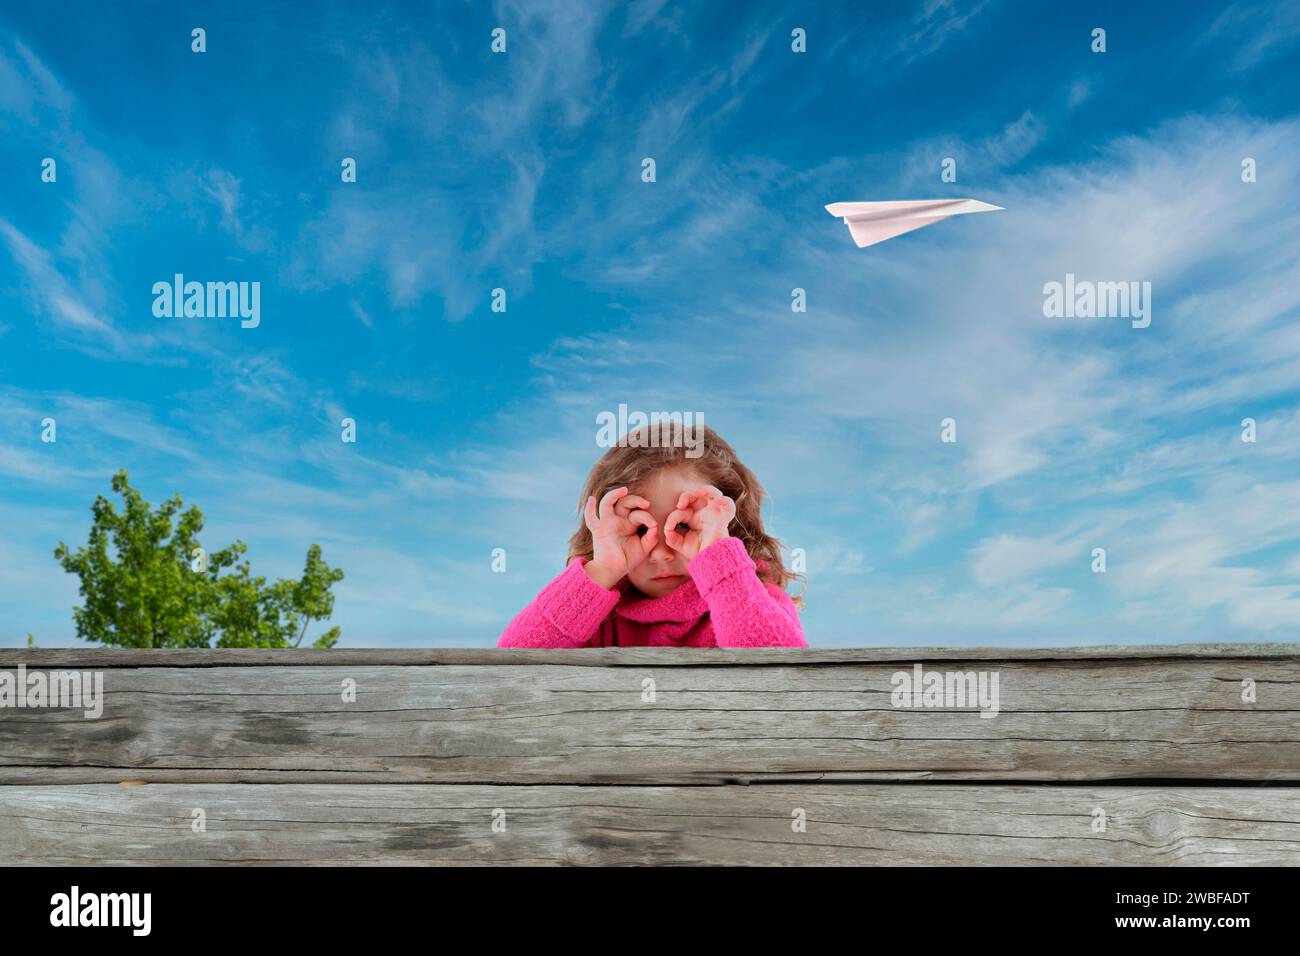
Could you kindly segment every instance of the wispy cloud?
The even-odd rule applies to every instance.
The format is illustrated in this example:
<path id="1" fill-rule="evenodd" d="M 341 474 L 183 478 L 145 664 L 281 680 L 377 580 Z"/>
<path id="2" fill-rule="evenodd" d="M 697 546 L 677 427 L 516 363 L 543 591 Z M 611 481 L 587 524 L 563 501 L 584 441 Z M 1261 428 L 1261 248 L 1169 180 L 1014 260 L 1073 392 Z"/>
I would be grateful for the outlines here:
<path id="1" fill-rule="evenodd" d="M 80 333 L 105 339 L 121 350 L 123 344 L 121 338 L 108 320 L 95 307 L 88 303 L 54 265 L 52 256 L 8 222 L 0 219 L 0 232 L 11 256 L 26 280 L 28 300 L 32 311 L 46 316 L 66 328 Z"/>
<path id="2" fill-rule="evenodd" d="M 907 31 L 900 37 L 895 48 L 895 56 L 907 63 L 932 55 L 946 44 L 963 33 L 969 24 L 991 4 L 992 0 L 924 0 L 912 18 Z"/>
<path id="3" fill-rule="evenodd" d="M 1285 0 L 1238 0 L 1219 13 L 1199 40 L 1199 45 L 1226 48 L 1229 54 L 1224 60 L 1231 70 L 1241 73 L 1291 49 L 1300 38 L 1300 8 Z"/>

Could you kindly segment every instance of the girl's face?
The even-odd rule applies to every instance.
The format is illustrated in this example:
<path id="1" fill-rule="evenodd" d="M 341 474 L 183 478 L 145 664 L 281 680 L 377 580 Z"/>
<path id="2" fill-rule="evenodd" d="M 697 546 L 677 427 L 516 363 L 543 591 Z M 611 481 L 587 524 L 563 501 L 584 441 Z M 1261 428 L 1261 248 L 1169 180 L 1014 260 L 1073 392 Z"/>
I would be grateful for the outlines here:
<path id="1" fill-rule="evenodd" d="M 630 487 L 630 491 L 643 497 L 651 503 L 648 510 L 657 522 L 659 531 L 658 542 L 648 556 L 629 571 L 627 580 L 647 597 L 656 598 L 670 593 L 689 579 L 688 560 L 679 552 L 670 547 L 664 540 L 664 523 L 670 513 L 674 511 L 680 493 L 706 483 L 685 466 L 670 466 L 660 470 L 638 485 Z"/>

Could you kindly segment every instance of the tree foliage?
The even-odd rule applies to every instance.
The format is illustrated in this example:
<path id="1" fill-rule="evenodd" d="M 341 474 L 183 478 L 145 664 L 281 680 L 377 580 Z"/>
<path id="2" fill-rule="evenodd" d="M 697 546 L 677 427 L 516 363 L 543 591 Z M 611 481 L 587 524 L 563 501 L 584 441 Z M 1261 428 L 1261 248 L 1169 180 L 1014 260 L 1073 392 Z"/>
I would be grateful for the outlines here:
<path id="1" fill-rule="evenodd" d="M 127 473 L 120 469 L 112 478 L 112 490 L 122 498 L 120 509 L 101 495 L 92 506 L 92 523 L 87 544 L 74 551 L 61 542 L 53 553 L 67 572 L 78 575 L 83 605 L 73 610 L 78 638 L 124 647 L 174 648 L 215 646 L 282 648 L 300 646 L 312 621 L 329 619 L 333 610 L 332 585 L 343 578 L 343 571 L 329 568 L 318 545 L 310 545 L 301 579 L 268 581 L 252 574 L 242 540 L 216 552 L 204 552 L 197 538 L 205 522 L 197 505 L 185 509 L 179 494 L 165 501 L 155 511 L 129 483 Z M 339 640 L 340 628 L 332 627 L 313 642 L 313 647 L 331 647 Z"/>

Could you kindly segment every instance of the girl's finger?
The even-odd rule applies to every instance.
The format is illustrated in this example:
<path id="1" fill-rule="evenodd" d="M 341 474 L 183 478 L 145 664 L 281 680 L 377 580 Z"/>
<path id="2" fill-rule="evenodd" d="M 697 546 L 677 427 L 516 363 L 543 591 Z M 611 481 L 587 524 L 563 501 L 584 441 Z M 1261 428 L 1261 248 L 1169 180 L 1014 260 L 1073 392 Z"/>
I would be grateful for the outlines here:
<path id="1" fill-rule="evenodd" d="M 658 541 L 659 530 L 657 524 L 646 524 L 647 531 L 640 539 L 640 544 L 643 554 L 649 554 L 655 547 Z"/>
<path id="2" fill-rule="evenodd" d="M 648 511 L 638 509 L 631 512 L 627 515 L 628 520 L 635 525 L 640 525 L 650 529 L 656 527 L 657 523 L 655 518 Z"/>
<path id="3" fill-rule="evenodd" d="M 616 514 L 627 516 L 634 510 L 639 509 L 648 509 L 650 505 L 649 501 L 643 497 L 633 494 L 629 494 L 616 503 L 614 509 Z"/>
<path id="4" fill-rule="evenodd" d="M 680 525 L 685 525 L 693 530 L 699 530 L 692 525 L 693 513 L 687 510 L 678 510 L 671 513 L 665 520 L 664 529 L 665 540 L 674 548 L 679 548 L 684 539 L 684 534 L 678 530 Z"/>
<path id="5" fill-rule="evenodd" d="M 620 487 L 611 490 L 602 497 L 598 510 L 598 514 L 601 520 L 610 516 L 610 509 L 619 499 L 628 494 L 628 489 L 625 487 Z"/>
<path id="6" fill-rule="evenodd" d="M 694 500 L 698 500 L 702 498 L 707 501 L 726 497 L 719 489 L 711 485 L 706 485 L 693 490 L 692 496 Z"/>
<path id="7" fill-rule="evenodd" d="M 685 505 L 679 506 L 684 508 L 688 507 L 693 509 L 706 506 L 708 502 L 713 496 L 712 492 L 717 491 L 710 486 L 705 487 L 695 488 L 684 493 L 684 496 L 687 500 Z"/>

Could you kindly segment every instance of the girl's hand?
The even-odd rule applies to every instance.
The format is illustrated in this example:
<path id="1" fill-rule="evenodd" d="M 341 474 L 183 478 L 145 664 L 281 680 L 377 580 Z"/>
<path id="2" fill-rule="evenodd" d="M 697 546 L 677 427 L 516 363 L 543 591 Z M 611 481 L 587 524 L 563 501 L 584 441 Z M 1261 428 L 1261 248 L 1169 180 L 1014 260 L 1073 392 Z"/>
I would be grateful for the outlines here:
<path id="1" fill-rule="evenodd" d="M 681 493 L 677 503 L 677 509 L 668 516 L 665 523 L 664 538 L 670 547 L 684 555 L 688 560 L 692 559 L 702 550 L 719 539 L 729 537 L 728 528 L 736 513 L 736 503 L 714 486 L 705 486 Z"/>
<path id="2" fill-rule="evenodd" d="M 588 498 L 584 511 L 585 522 L 593 537 L 593 557 L 583 567 L 591 579 L 606 589 L 612 588 L 647 556 L 657 544 L 659 531 L 656 520 L 646 509 L 651 504 L 646 498 L 630 494 L 626 486 L 607 491 L 598 504 L 594 496 Z M 644 533 L 638 534 L 638 528 L 645 528 Z"/>

